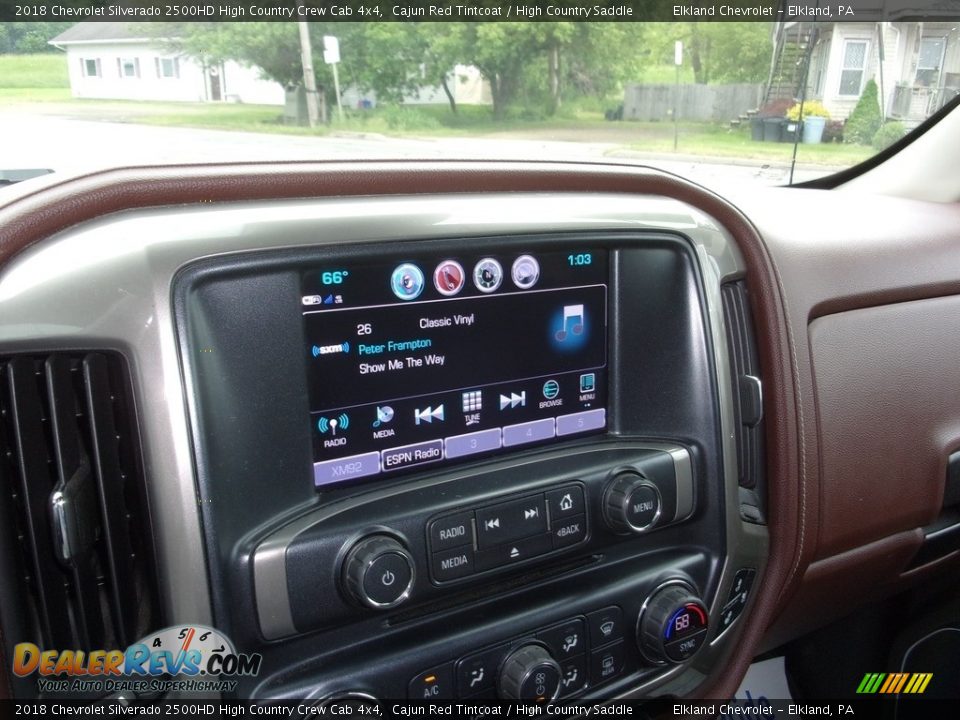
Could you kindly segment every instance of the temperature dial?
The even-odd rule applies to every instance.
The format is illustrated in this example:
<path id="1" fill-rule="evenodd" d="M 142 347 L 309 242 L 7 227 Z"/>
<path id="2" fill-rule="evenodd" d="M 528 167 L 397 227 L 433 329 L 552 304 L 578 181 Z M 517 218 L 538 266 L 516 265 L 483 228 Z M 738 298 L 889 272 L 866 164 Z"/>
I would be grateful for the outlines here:
<path id="1" fill-rule="evenodd" d="M 363 605 L 375 609 L 388 609 L 398 605 L 407 599 L 413 586 L 415 574 L 415 564 L 408 550 L 398 541 L 391 537 L 383 535 L 373 535 L 358 541 L 349 551 L 344 562 L 344 585 L 351 596 Z"/>
<path id="2" fill-rule="evenodd" d="M 686 584 L 670 584 L 656 591 L 645 602 L 638 621 L 637 642 L 644 656 L 657 664 L 680 663 L 693 657 L 706 641 L 709 623 L 707 608 Z"/>

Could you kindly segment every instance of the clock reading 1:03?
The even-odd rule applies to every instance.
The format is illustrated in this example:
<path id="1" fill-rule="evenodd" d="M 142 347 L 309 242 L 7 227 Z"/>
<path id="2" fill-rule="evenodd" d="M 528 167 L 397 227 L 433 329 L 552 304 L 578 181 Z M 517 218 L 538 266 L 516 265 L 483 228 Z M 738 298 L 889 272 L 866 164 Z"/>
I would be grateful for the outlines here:
<path id="1" fill-rule="evenodd" d="M 571 267 L 588 266 L 592 263 L 592 253 L 578 253 L 568 255 L 567 258 L 568 262 Z"/>

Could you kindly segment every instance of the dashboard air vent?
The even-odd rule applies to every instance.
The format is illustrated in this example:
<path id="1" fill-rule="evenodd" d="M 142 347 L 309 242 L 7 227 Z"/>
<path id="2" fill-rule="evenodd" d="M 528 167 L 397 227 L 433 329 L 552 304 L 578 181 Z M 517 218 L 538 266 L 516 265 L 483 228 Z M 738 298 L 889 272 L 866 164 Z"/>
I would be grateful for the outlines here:
<path id="1" fill-rule="evenodd" d="M 764 468 L 764 439 L 762 389 L 761 375 L 749 302 L 749 294 L 743 281 L 725 284 L 722 289 L 723 306 L 732 371 L 739 477 L 741 488 L 754 492 L 746 494 L 747 505 L 751 507 L 750 495 L 756 494 L 756 509 L 758 517 L 745 519 L 759 520 L 763 485 L 762 481 Z M 742 508 L 748 516 L 753 513 L 749 508 Z"/>
<path id="2" fill-rule="evenodd" d="M 139 439 L 126 364 L 118 354 L 90 353 L 10 356 L 0 359 L 0 551 L 0 585 L 6 586 L 4 601 L 11 601 L 2 616 L 6 642 L 32 641 L 50 648 L 125 648 L 155 623 L 157 608 L 149 517 L 145 497 Z"/>

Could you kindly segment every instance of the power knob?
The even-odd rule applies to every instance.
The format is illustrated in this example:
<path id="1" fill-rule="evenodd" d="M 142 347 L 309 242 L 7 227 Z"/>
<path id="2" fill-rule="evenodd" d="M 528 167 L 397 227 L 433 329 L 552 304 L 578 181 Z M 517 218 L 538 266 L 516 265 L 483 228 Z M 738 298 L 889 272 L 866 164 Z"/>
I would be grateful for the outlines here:
<path id="1" fill-rule="evenodd" d="M 610 529 L 619 534 L 642 533 L 654 526 L 660 516 L 662 509 L 660 493 L 656 486 L 644 476 L 636 472 L 626 471 L 616 475 L 605 490 L 603 501 L 603 511 L 606 522 Z"/>
<path id="2" fill-rule="evenodd" d="M 349 595 L 356 601 L 369 608 L 381 610 L 392 608 L 402 603 L 409 597 L 415 578 L 415 563 L 411 554 L 398 540 L 385 535 L 373 535 L 360 540 L 350 548 L 343 563 L 343 583 Z"/>
<path id="3" fill-rule="evenodd" d="M 647 659 L 657 664 L 680 663 L 690 659 L 705 643 L 709 625 L 708 613 L 703 601 L 685 584 L 678 581 L 658 589 L 645 601 L 638 620 L 637 639 L 640 650 Z"/>
<path id="4" fill-rule="evenodd" d="M 511 653 L 503 663 L 499 679 L 499 693 L 501 697 L 509 699 L 527 700 L 539 702 L 555 700 L 560 690 L 562 677 L 560 665 L 544 647 L 532 643 L 521 647 Z"/>

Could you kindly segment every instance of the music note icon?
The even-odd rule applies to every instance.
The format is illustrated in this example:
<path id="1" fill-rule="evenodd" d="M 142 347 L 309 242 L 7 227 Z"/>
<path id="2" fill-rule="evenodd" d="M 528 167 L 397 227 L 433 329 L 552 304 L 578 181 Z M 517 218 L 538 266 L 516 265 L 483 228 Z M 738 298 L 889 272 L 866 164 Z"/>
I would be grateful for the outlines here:
<path id="1" fill-rule="evenodd" d="M 561 342 L 565 341 L 569 333 L 576 335 L 580 335 L 584 330 L 583 312 L 584 306 L 581 304 L 564 306 L 563 311 L 561 327 L 555 334 L 557 341 Z"/>

